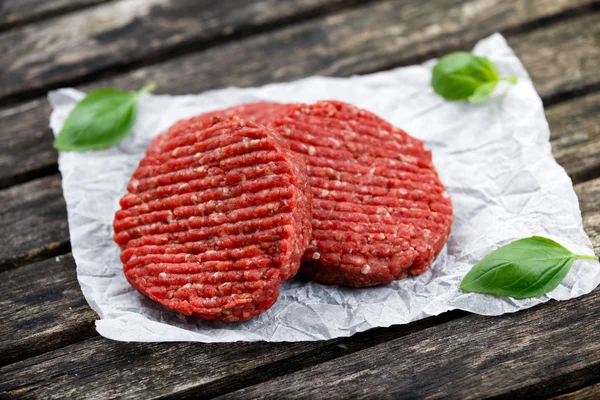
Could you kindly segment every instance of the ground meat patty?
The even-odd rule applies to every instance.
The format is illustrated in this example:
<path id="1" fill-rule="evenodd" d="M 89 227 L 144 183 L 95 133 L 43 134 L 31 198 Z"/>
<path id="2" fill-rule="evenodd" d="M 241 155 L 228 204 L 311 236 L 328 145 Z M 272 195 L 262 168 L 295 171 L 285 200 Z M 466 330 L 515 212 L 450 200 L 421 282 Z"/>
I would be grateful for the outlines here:
<path id="1" fill-rule="evenodd" d="M 158 302 L 185 315 L 229 321 L 246 320 L 267 310 L 277 299 L 281 282 L 295 275 L 311 234 L 310 216 L 311 212 L 310 191 L 303 162 L 285 146 L 277 135 L 263 126 L 233 117 L 224 120 L 215 117 L 208 120 L 180 122 L 170 129 L 160 154 L 144 158 L 132 177 L 114 220 L 115 242 L 119 244 L 126 278 L 137 290 Z"/>
<path id="2" fill-rule="evenodd" d="M 285 139 L 293 151 L 301 154 L 306 162 L 313 196 L 313 238 L 305 254 L 301 274 L 318 282 L 362 287 L 386 283 L 425 271 L 442 248 L 448 237 L 452 220 L 452 209 L 448 194 L 439 179 L 431 160 L 431 153 L 423 148 L 423 143 L 371 113 L 341 102 L 323 101 L 312 105 L 297 105 L 272 125 Z"/>
<path id="3" fill-rule="evenodd" d="M 188 120 L 184 120 L 179 122 L 183 127 L 187 126 L 188 121 L 194 123 L 202 123 L 202 121 L 211 121 L 213 117 L 227 118 L 235 115 L 242 119 L 253 121 L 259 124 L 267 126 L 283 114 L 289 109 L 290 105 L 271 102 L 255 102 L 232 107 L 222 110 L 218 110 L 196 116 Z M 165 141 L 168 140 L 167 133 L 162 133 L 153 140 L 147 150 L 147 155 L 156 155 L 160 153 Z M 178 129 L 171 129 L 172 135 L 177 135 L 179 131 Z"/>

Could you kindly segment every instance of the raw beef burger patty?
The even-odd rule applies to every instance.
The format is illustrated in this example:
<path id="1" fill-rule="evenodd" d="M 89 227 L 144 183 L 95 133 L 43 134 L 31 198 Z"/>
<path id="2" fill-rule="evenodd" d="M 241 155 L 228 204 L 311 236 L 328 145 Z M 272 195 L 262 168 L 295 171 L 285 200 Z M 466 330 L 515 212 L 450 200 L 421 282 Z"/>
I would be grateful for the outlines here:
<path id="1" fill-rule="evenodd" d="M 272 125 L 285 139 L 293 151 L 301 154 L 306 162 L 313 197 L 312 206 L 313 237 L 304 257 L 300 273 L 318 282 L 361 287 L 383 284 L 425 271 L 443 247 L 448 237 L 452 220 L 452 209 L 448 194 L 439 179 L 431 160 L 431 153 L 423 148 L 423 143 L 371 113 L 341 102 L 323 101 L 312 105 L 294 105 L 287 114 Z"/>
<path id="2" fill-rule="evenodd" d="M 284 114 L 290 107 L 290 105 L 271 102 L 255 102 L 232 107 L 222 110 L 218 110 L 196 116 L 188 120 L 179 121 L 185 127 L 188 122 L 197 123 L 204 121 L 211 121 L 213 117 L 226 118 L 236 115 L 241 119 L 248 120 L 267 126 L 277 118 Z M 160 153 L 164 144 L 168 139 L 167 133 L 162 133 L 152 141 L 147 150 L 147 155 L 156 155 Z M 178 134 L 180 130 L 171 128 L 169 136 Z"/>
<path id="3" fill-rule="evenodd" d="M 310 195 L 304 163 L 283 144 L 280 137 L 263 126 L 233 117 L 222 120 L 216 117 L 208 120 L 178 122 L 168 132 L 161 153 L 143 158 L 128 185 L 128 193 L 120 201 L 121 209 L 116 213 L 114 222 L 115 240 L 122 248 L 121 258 L 126 277 L 133 287 L 154 300 L 185 315 L 229 321 L 246 320 L 269 309 L 278 298 L 280 282 L 295 275 L 311 234 L 310 216 L 311 210 Z"/>

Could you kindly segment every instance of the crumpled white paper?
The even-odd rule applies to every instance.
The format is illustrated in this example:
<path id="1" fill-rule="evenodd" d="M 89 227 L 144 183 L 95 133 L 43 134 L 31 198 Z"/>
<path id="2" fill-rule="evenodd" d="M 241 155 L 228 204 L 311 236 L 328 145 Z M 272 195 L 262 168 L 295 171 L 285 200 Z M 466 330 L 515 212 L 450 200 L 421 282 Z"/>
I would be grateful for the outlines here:
<path id="1" fill-rule="evenodd" d="M 518 77 L 517 85 L 503 85 L 489 100 L 477 105 L 447 101 L 435 95 L 429 84 L 433 62 L 369 75 L 346 78 L 313 77 L 289 83 L 272 84 L 258 88 L 228 88 L 189 96 L 165 96 L 143 95 L 140 99 L 138 118 L 133 133 L 119 145 L 102 151 L 60 153 L 59 164 L 67 207 L 73 254 L 77 265 L 77 275 L 86 299 L 101 319 L 96 322 L 98 332 L 108 338 L 124 341 L 198 341 L 203 342 L 320 340 L 346 336 L 373 328 L 406 323 L 456 309 L 487 315 L 496 315 L 521 310 L 552 299 L 563 300 L 590 293 L 600 282 L 600 265 L 594 261 L 576 261 L 563 284 L 543 298 L 521 300 L 460 292 L 459 282 L 475 262 L 499 246 L 516 239 L 536 235 L 548 236 L 579 254 L 593 254 L 593 248 L 583 229 L 578 203 L 570 178 L 552 157 L 548 129 L 541 102 L 524 68 L 500 34 L 496 34 L 476 44 L 474 52 L 489 57 L 498 67 L 502 76 L 513 74 Z M 113 241 L 112 219 L 128 181 L 152 138 L 180 119 L 213 110 L 253 101 L 312 102 L 322 99 L 339 99 L 372 111 L 424 141 L 433 152 L 435 165 L 451 196 L 455 219 L 448 243 L 429 271 L 420 276 L 373 288 L 353 289 L 290 280 L 283 284 L 278 302 L 267 312 L 247 322 L 239 323 L 209 322 L 179 315 L 142 296 L 128 284 L 122 271 L 118 247 Z M 59 132 L 67 115 L 84 93 L 72 89 L 62 89 L 48 94 L 54 110 L 50 124 L 55 134 Z"/>

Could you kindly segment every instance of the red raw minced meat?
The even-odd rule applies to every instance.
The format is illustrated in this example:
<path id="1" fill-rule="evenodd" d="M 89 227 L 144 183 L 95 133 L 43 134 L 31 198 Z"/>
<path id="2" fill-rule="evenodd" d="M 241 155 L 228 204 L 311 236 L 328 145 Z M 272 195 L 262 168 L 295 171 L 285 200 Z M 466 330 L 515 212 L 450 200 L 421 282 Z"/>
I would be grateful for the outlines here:
<path id="1" fill-rule="evenodd" d="M 424 272 L 443 247 L 448 237 L 452 221 L 452 208 L 448 193 L 439 179 L 431 159 L 431 153 L 424 148 L 422 142 L 371 113 L 348 104 L 335 101 L 322 101 L 312 105 L 294 105 L 287 114 L 270 125 L 281 134 L 294 152 L 301 154 L 306 162 L 312 194 L 312 240 L 304 256 L 300 273 L 316 282 L 362 287 L 386 283 Z"/>
<path id="2" fill-rule="evenodd" d="M 311 235 L 311 201 L 304 163 L 283 144 L 280 137 L 260 124 L 234 117 L 223 119 L 211 115 L 211 118 L 178 122 L 168 131 L 158 154 L 149 155 L 141 161 L 128 186 L 128 193 L 122 199 L 114 220 L 115 240 L 121 247 L 125 276 L 133 287 L 150 298 L 185 315 L 211 320 L 235 321 L 248 319 L 269 309 L 277 299 L 281 282 L 295 275 Z"/>
<path id="3" fill-rule="evenodd" d="M 180 130 L 180 125 L 184 130 L 188 123 L 200 123 L 204 121 L 210 122 L 214 117 L 225 118 L 237 116 L 241 119 L 252 121 L 262 125 L 267 126 L 276 119 L 282 115 L 289 109 L 291 105 L 272 102 L 255 102 L 232 107 L 222 110 L 218 110 L 193 117 L 188 120 L 181 120 L 170 129 L 171 134 L 164 133 L 160 134 L 152 141 L 147 150 L 147 155 L 155 155 L 160 154 L 165 142 L 172 136 L 179 134 Z"/>

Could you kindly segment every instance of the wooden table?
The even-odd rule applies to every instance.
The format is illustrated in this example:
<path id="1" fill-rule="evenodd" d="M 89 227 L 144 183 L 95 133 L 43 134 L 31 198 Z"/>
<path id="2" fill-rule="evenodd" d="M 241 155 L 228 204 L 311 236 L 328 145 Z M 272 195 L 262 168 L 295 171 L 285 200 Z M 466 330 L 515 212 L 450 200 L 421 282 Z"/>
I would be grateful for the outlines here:
<path id="1" fill-rule="evenodd" d="M 591 0 L 436 0 L 432 1 L 282 0 L 195 1 L 191 0 L 5 0 L 0 3 L 0 371 L 0 397 L 49 398 L 213 398 L 421 398 L 527 398 L 531 397 L 600 398 L 600 290 L 575 300 L 549 303 L 519 313 L 492 318 L 455 311 L 407 325 L 375 330 L 327 342 L 206 344 L 192 343 L 120 343 L 99 337 L 94 328 L 95 315 L 81 295 L 71 254 L 66 212 L 48 118 L 51 111 L 45 97 L 47 90 L 71 85 L 84 90 L 108 86 L 132 91 L 151 81 L 159 83 L 157 93 L 196 93 L 229 85 L 246 86 L 293 80 L 315 74 L 338 76 L 367 73 L 420 62 L 458 49 L 469 49 L 476 41 L 496 31 L 503 33 L 527 68 L 543 101 L 551 130 L 554 155 L 571 176 L 580 201 L 585 229 L 600 254 L 600 2 Z"/>

